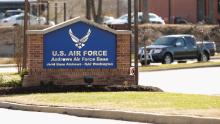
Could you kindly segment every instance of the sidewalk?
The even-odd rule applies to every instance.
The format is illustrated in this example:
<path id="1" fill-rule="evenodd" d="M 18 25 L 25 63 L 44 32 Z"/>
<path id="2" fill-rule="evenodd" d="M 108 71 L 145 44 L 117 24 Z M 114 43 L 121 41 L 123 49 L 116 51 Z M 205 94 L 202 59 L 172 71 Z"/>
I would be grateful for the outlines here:
<path id="1" fill-rule="evenodd" d="M 91 109 L 66 107 L 62 106 L 51 106 L 27 104 L 23 104 L 6 102 L 0 101 L 0 107 L 2 108 L 6 108 L 19 110 L 30 111 L 44 112 L 55 113 L 65 114 L 83 117 L 101 118 L 108 119 L 122 120 L 129 121 L 140 122 L 162 124 L 220 124 L 220 119 L 218 118 L 209 118 L 192 116 L 176 115 L 170 115 L 154 114 L 150 113 L 132 112 L 123 111 L 111 110 Z"/>

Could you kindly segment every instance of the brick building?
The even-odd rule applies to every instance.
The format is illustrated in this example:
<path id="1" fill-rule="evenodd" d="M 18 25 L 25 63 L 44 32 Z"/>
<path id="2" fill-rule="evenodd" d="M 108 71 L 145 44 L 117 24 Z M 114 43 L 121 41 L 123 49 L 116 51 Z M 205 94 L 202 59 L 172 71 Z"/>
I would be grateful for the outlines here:
<path id="1" fill-rule="evenodd" d="M 171 18 L 177 16 L 179 16 L 185 18 L 189 21 L 195 23 L 199 21 L 201 21 L 205 19 L 212 23 L 220 23 L 220 0 L 148 0 L 148 10 L 157 14 L 164 18 L 168 23 L 169 17 Z M 140 0 L 140 10 L 144 9 L 143 8 L 142 3 L 144 0 Z"/>

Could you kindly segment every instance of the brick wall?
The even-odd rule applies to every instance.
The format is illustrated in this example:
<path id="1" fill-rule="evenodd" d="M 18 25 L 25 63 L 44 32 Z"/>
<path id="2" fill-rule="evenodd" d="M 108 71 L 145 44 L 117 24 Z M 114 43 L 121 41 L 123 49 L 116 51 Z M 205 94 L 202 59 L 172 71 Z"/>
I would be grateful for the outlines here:
<path id="1" fill-rule="evenodd" d="M 56 85 L 84 85 L 84 77 L 86 76 L 90 76 L 94 77 L 94 85 L 105 85 L 122 84 L 126 82 L 132 84 L 134 83 L 134 77 L 130 75 L 130 60 L 131 56 L 130 51 L 130 38 L 131 38 L 130 34 L 117 34 L 117 68 L 115 69 L 44 69 L 43 66 L 43 34 L 30 34 L 28 37 L 28 58 L 27 60 L 28 64 L 28 68 L 29 74 L 25 76 L 23 82 L 23 86 L 37 86 L 41 84 L 42 83 L 46 84 L 47 83 L 52 82 Z"/>

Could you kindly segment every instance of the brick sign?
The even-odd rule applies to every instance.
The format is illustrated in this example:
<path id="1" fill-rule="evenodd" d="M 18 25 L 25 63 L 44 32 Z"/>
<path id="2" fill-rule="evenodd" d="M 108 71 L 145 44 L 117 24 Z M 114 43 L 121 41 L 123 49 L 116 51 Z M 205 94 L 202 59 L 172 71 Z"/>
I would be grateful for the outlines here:
<path id="1" fill-rule="evenodd" d="M 86 77 L 93 79 L 93 85 L 111 85 L 134 84 L 134 76 L 130 74 L 131 62 L 131 31 L 118 31 L 98 24 L 83 18 L 76 18 L 67 21 L 63 23 L 50 27 L 43 30 L 31 30 L 27 31 L 28 36 L 27 49 L 27 63 L 28 75 L 25 75 L 23 81 L 22 85 L 26 87 L 33 86 L 38 86 L 43 84 L 66 85 L 86 85 Z"/>
<path id="2" fill-rule="evenodd" d="M 83 22 L 78 22 L 71 25 L 61 28 L 61 29 L 50 32 L 44 35 L 44 68 L 99 68 L 116 68 L 116 35 L 108 31 L 103 30 L 91 25 L 87 24 Z"/>

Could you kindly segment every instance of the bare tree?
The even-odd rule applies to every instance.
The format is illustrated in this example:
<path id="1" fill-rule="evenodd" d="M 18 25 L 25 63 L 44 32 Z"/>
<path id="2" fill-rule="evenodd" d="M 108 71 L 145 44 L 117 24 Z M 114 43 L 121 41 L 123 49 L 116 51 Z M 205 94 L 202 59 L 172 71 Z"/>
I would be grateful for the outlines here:
<path id="1" fill-rule="evenodd" d="M 148 6 L 148 0 L 143 0 L 143 5 L 142 3 L 143 7 L 143 23 L 145 23 L 149 22 L 148 9 L 149 4 Z"/>
<path id="2" fill-rule="evenodd" d="M 117 17 L 121 16 L 120 15 L 120 2 L 121 1 L 117 0 Z"/>
<path id="3" fill-rule="evenodd" d="M 90 5 L 90 0 L 86 0 L 86 18 L 89 20 L 91 20 L 91 5 L 90 7 L 91 3 Z"/>
<path id="4" fill-rule="evenodd" d="M 87 19 L 91 19 L 93 18 L 95 22 L 100 23 L 102 22 L 102 0 L 98 0 L 97 2 L 99 3 L 97 3 L 93 0 L 86 0 L 86 15 Z"/>

